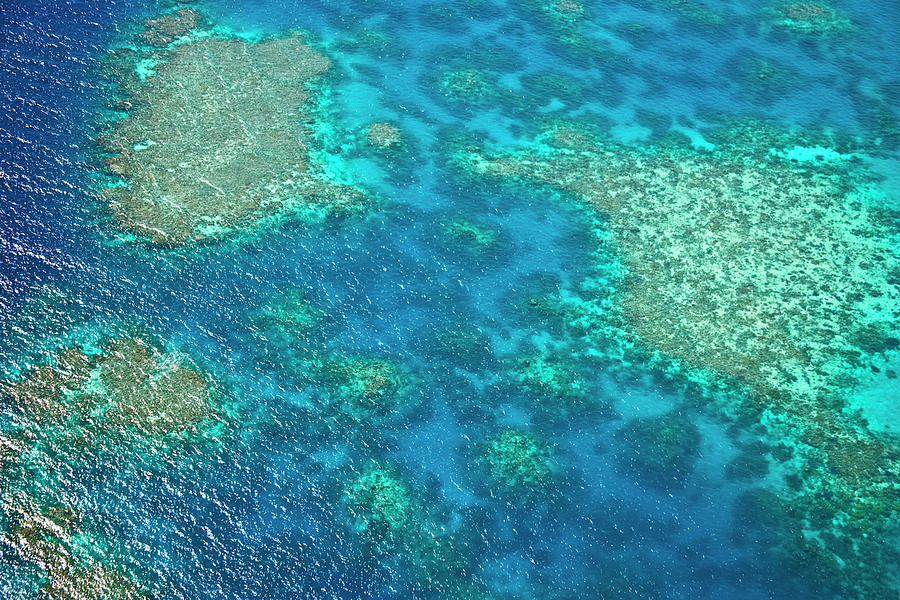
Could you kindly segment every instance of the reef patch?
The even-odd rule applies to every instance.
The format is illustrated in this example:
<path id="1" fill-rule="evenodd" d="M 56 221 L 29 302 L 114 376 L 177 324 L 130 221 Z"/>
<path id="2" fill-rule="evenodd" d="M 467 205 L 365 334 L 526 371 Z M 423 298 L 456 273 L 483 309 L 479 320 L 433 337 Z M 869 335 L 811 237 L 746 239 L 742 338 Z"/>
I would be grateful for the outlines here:
<path id="1" fill-rule="evenodd" d="M 596 272 L 552 301 L 556 313 L 588 353 L 622 361 L 646 360 L 695 385 L 712 410 L 747 423 L 755 420 L 773 444 L 790 448 L 785 495 L 792 507 L 793 530 L 806 531 L 805 552 L 797 553 L 797 539 L 786 537 L 779 551 L 801 562 L 813 557 L 821 579 L 838 582 L 846 598 L 896 593 L 895 583 L 884 577 L 884 566 L 895 562 L 890 537 L 900 503 L 900 454 L 896 440 L 878 435 L 847 403 L 862 374 L 898 345 L 900 314 L 900 256 L 896 213 L 859 158 L 860 150 L 851 140 L 784 130 L 750 120 L 709 133 L 710 150 L 699 150 L 673 138 L 652 146 L 631 146 L 612 141 L 585 123 L 553 122 L 530 144 L 513 151 L 493 151 L 460 143 L 456 161 L 469 176 L 499 178 L 514 185 L 541 185 L 563 202 L 574 201 L 596 214 Z M 732 475 L 763 476 L 767 465 L 734 463 Z M 608 280 L 610 250 L 624 269 L 614 282 Z M 673 457 L 644 456 L 646 467 Z"/>
<path id="2" fill-rule="evenodd" d="M 103 532 L 103 516 L 91 510 L 91 521 L 79 517 L 79 503 L 85 502 L 83 481 L 72 482 L 73 475 L 89 471 L 105 461 L 116 460 L 118 469 L 174 468 L 170 461 L 182 451 L 200 441 L 218 439 L 228 417 L 222 401 L 225 396 L 209 374 L 139 326 L 123 325 L 101 331 L 90 342 L 69 345 L 11 380 L 0 382 L 0 412 L 6 425 L 0 432 L 0 475 L 5 483 L 0 491 L 0 543 L 11 549 L 22 562 L 21 579 L 46 598 L 86 599 L 103 598 L 122 600 L 149 597 L 147 583 L 127 569 L 128 554 L 117 540 Z"/>
<path id="3" fill-rule="evenodd" d="M 126 117 L 115 122 L 100 141 L 107 153 L 106 167 L 116 179 L 101 191 L 109 213 L 120 228 L 158 244 L 173 245 L 218 239 L 230 233 L 292 214 L 316 220 L 363 210 L 372 200 L 361 187 L 334 181 L 312 154 L 324 150 L 314 131 L 325 117 L 316 113 L 315 102 L 321 94 L 332 63 L 298 33 L 252 41 L 218 29 L 199 31 L 196 18 L 186 24 L 181 12 L 148 20 L 149 50 L 121 54 L 112 76 L 125 94 Z"/>

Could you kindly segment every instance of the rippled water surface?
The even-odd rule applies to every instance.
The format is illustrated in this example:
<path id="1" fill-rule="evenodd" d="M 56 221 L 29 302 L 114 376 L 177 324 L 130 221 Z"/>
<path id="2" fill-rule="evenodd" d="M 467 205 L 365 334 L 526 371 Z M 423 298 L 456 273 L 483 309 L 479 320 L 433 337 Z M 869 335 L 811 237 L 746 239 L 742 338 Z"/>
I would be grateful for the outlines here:
<path id="1" fill-rule="evenodd" d="M 900 160 L 900 10 L 892 1 L 736 2 L 721 0 L 502 0 L 319 2 L 265 0 L 0 2 L 0 599 L 180 598 L 705 599 L 897 598 L 900 593 L 900 407 Z"/>

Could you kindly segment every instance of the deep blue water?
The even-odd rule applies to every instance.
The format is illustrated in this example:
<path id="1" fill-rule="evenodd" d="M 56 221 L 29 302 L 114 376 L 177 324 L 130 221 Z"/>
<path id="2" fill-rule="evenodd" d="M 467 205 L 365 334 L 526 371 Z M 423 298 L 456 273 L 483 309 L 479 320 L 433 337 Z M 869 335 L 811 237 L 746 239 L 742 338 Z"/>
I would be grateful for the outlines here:
<path id="1" fill-rule="evenodd" d="M 161 598 L 403 598 L 432 596 L 411 590 L 412 575 L 358 549 L 334 499 L 349 466 L 375 457 L 396 462 L 447 526 L 462 528 L 474 575 L 500 598 L 645 598 L 698 599 L 820 598 L 815 580 L 802 582 L 794 568 L 771 558 L 766 527 L 736 510 L 735 498 L 760 481 L 728 481 L 722 469 L 753 436 L 693 409 L 690 393 L 643 367 L 626 374 L 595 372 L 593 394 L 608 410 L 549 420 L 530 412 L 501 370 L 541 327 L 513 310 L 516 298 L 545 279 L 572 282 L 588 269 L 583 212 L 508 189 L 465 185 L 446 164 L 440 140 L 456 128 L 504 145 L 525 141 L 541 116 L 580 116 L 604 123 L 624 139 L 653 139 L 674 126 L 691 129 L 731 116 L 760 115 L 788 123 L 862 133 L 872 126 L 872 106 L 895 111 L 900 93 L 900 5 L 890 2 L 843 2 L 859 29 L 851 43 L 831 44 L 799 40 L 764 30 L 759 21 L 762 2 L 709 2 L 708 7 L 726 15 L 726 24 L 713 29 L 649 1 L 588 3 L 590 31 L 604 55 L 578 56 L 556 44 L 552 30 L 521 2 L 443 3 L 449 14 L 439 18 L 426 2 L 211 1 L 200 4 L 213 21 L 239 29 L 277 33 L 293 27 L 308 30 L 335 62 L 339 75 L 336 98 L 348 137 L 373 120 L 390 118 L 411 137 L 410 154 L 391 169 L 364 155 L 347 164 L 391 205 L 375 217 L 345 225 L 290 225 L 250 242 L 179 254 L 117 243 L 95 209 L 91 140 L 108 92 L 96 77 L 96 62 L 131 24 L 161 10 L 153 1 L 0 2 L 0 311 L 9 316 L 43 285 L 65 286 L 82 312 L 101 321 L 140 320 L 209 366 L 251 409 L 242 443 L 165 474 L 103 467 L 72 476 L 81 504 L 104 516 L 107 534 L 123 540 L 137 566 L 165 583 Z M 246 316 L 274 293 L 292 287 L 304 288 L 330 314 L 328 346 L 336 351 L 393 357 L 420 377 L 421 409 L 358 437 L 324 428 L 303 407 L 315 388 L 285 365 L 274 365 L 246 329 Z M 467 458 L 478 441 L 503 424 L 536 426 L 554 441 L 567 471 L 553 502 L 517 506 L 480 493 Z M 632 417 L 661 414 L 675 408 L 695 421 L 703 435 L 699 463 L 687 480 L 675 486 L 636 475 L 617 431 Z M 460 106 L 434 91 L 438 73 L 463 66 L 482 67 L 524 98 L 518 105 Z M 442 218 L 461 214 L 499 230 L 503 248 L 481 258 L 449 248 L 439 232 Z M 460 322 L 480 328 L 497 356 L 475 367 L 450 359 L 430 342 L 434 333 Z M 750 89 L 738 72 L 756 56 L 783 64 L 789 83 L 773 90 Z M 571 77 L 574 92 L 563 99 L 520 87 L 528 75 L 547 71 Z M 36 341 L 6 326 L 0 345 L 0 362 L 9 370 Z M 365 28 L 378 29 L 392 38 L 381 54 L 345 43 Z M 0 598 L 22 598 L 7 568 L 0 567 Z M 619 592 L 598 592 L 602 583 L 621 581 Z M 624 25 L 646 25 L 641 35 L 625 35 Z"/>

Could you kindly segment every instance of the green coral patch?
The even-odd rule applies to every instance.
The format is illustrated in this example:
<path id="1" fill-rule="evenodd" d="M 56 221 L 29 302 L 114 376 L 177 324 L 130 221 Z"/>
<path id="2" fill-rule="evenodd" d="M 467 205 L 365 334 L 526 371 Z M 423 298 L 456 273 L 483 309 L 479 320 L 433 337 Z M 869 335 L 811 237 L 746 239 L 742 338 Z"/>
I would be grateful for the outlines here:
<path id="1" fill-rule="evenodd" d="M 395 150 L 402 146 L 404 139 L 403 133 L 396 125 L 388 121 L 381 121 L 372 123 L 366 127 L 364 133 L 366 142 L 371 146 L 381 150 Z"/>
<path id="2" fill-rule="evenodd" d="M 499 235 L 497 231 L 468 219 L 461 217 L 445 220 L 441 227 L 446 238 L 455 244 L 471 250 L 484 250 L 496 247 L 498 243 Z"/>
<path id="3" fill-rule="evenodd" d="M 298 289 L 291 289 L 271 299 L 265 306 L 252 316 L 253 325 L 263 330 L 274 330 L 283 334 L 302 337 L 319 324 L 324 316 L 321 310 L 311 303 L 306 292 Z"/>
<path id="4" fill-rule="evenodd" d="M 537 489 L 546 485 L 553 474 L 554 464 L 550 448 L 543 440 L 529 432 L 517 429 L 508 429 L 500 432 L 487 443 L 485 451 L 485 459 L 492 479 L 510 488 Z"/>
<path id="5" fill-rule="evenodd" d="M 837 9 L 824 2 L 793 2 L 781 4 L 769 9 L 770 20 L 775 27 L 787 31 L 803 34 L 813 34 L 826 36 L 839 34 L 845 32 L 851 27 L 851 23 L 847 16 Z"/>
<path id="6" fill-rule="evenodd" d="M 447 72 L 440 80 L 440 86 L 444 94 L 453 99 L 475 103 L 482 102 L 496 94 L 494 86 L 489 80 L 487 75 L 479 69 L 470 68 Z"/>
<path id="7" fill-rule="evenodd" d="M 409 487 L 392 468 L 384 464 L 375 464 L 352 481 L 347 488 L 345 500 L 347 507 L 354 520 L 354 525 L 357 530 L 367 532 L 371 535 L 382 536 L 400 535 L 414 522 L 414 505 L 412 492 Z"/>
<path id="8" fill-rule="evenodd" d="M 358 421 L 368 421 L 374 419 L 384 418 L 397 414 L 407 405 L 412 389 L 412 378 L 410 374 L 390 360 L 378 358 L 348 358 L 332 361 L 326 365 L 324 375 L 331 385 L 335 407 L 341 412 Z"/>

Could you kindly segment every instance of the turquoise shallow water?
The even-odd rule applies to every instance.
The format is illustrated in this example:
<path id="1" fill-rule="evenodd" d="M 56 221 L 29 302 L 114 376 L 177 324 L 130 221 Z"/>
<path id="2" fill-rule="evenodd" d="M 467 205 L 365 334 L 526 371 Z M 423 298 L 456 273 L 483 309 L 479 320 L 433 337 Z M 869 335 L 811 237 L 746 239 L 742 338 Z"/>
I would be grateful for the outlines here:
<path id="1" fill-rule="evenodd" d="M 165 342 L 171 362 L 183 353 L 228 397 L 225 424 L 174 449 L 154 437 L 153 427 L 126 429 L 127 442 L 70 456 L 45 439 L 15 437 L 29 428 L 20 397 L 2 388 L 3 541 L 0 545 L 0 598 L 92 597 L 90 590 L 65 595 L 52 581 L 102 579 L 98 565 L 128 574 L 140 590 L 109 597 L 192 598 L 881 598 L 897 592 L 897 480 L 879 497 L 878 523 L 846 530 L 876 550 L 858 573 L 846 548 L 789 505 L 804 469 L 838 470 L 778 457 L 796 438 L 773 439 L 770 416 L 716 408 L 745 401 L 740 380 L 706 385 L 688 368 L 585 338 L 559 312 L 532 310 L 539 299 L 580 290 L 589 276 L 606 282 L 591 293 L 618 296 L 623 257 L 612 249 L 598 255 L 594 233 L 607 218 L 545 189 L 467 177 L 453 162 L 457 140 L 504 149 L 526 147 L 546 118 L 589 121 L 618 143 L 655 144 L 678 132 L 702 149 L 709 131 L 743 117 L 858 137 L 867 168 L 885 176 L 886 205 L 896 207 L 898 70 L 897 7 L 887 3 L 836 2 L 853 26 L 840 36 L 797 34 L 771 27 L 767 2 L 584 2 L 578 17 L 548 18 L 541 2 L 327 3 L 205 1 L 188 4 L 213 24 L 263 38 L 299 28 L 331 62 L 329 135 L 320 155 L 383 201 L 366 215 L 309 224 L 301 218 L 258 229 L 251 237 L 170 249 L 124 239 L 95 193 L 104 182 L 96 139 L 118 93 L 97 72 L 107 50 L 132 42 L 144 19 L 172 7 L 131 0 L 53 5 L 0 2 L 3 114 L 0 118 L 0 363 L 6 380 L 20 381 L 34 364 L 51 363 L 58 347 L 86 344 L 107 328 L 131 321 Z M 372 357 L 399 365 L 408 385 L 400 403 L 376 417 L 349 418 L 332 407 L 354 392 L 325 366 L 336 357 Z M 876 432 L 878 456 L 896 467 L 895 357 L 890 343 L 878 347 L 851 387 Z M 527 431 L 548 448 L 550 468 L 525 485 L 496 476 L 498 431 Z M 348 498 L 373 466 L 386 465 L 406 492 L 385 491 L 373 512 L 400 520 L 399 531 L 381 537 Z M 320 315 L 313 329 L 295 337 L 252 325 L 259 312 L 293 289 Z M 575 380 L 577 401 L 519 375 L 548 359 Z M 376 153 L 362 141 L 365 126 L 386 119 L 403 131 L 403 148 L 395 154 Z M 447 74 L 475 69 L 491 88 L 484 98 L 456 97 L 441 85 Z M 854 509 L 826 486 L 808 501 L 837 521 Z M 494 237 L 482 247 L 448 235 L 448 222 L 473 223 Z M 48 522 L 48 506 L 67 505 L 80 516 L 74 532 Z M 36 498 L 31 522 L 23 516 L 17 493 Z M 646 426 L 664 415 L 669 429 L 648 436 Z M 584 37 L 578 46 L 560 40 L 575 33 Z M 60 564 L 55 552 L 79 557 Z"/>

